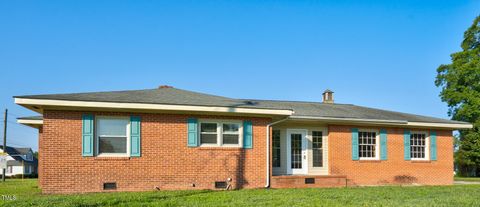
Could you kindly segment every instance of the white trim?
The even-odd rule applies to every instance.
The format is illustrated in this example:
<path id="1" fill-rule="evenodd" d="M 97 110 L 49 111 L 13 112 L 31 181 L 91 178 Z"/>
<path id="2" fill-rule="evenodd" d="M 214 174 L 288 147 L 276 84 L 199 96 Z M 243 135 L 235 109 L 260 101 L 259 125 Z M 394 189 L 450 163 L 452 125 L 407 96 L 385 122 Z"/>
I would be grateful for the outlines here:
<path id="1" fill-rule="evenodd" d="M 458 129 L 469 129 L 473 128 L 473 125 L 469 123 L 461 123 L 455 124 L 441 123 L 419 122 L 410 122 L 402 120 L 394 120 L 372 119 L 367 119 L 347 118 L 325 117 L 298 116 L 291 115 L 289 119 L 308 120 L 334 121 L 346 123 L 363 123 L 368 124 L 387 125 L 396 126 L 419 127 L 433 127 L 437 128 Z"/>
<path id="2" fill-rule="evenodd" d="M 445 128 L 464 129 L 469 129 L 473 128 L 473 125 L 469 123 L 461 124 L 455 124 L 437 123 L 418 122 L 409 122 L 408 121 L 407 126 L 419 126 L 430 127 Z"/>
<path id="3" fill-rule="evenodd" d="M 295 116 L 293 115 L 289 117 L 292 119 L 295 119 L 317 120 L 334 121 L 342 121 L 361 122 L 365 122 L 372 123 L 370 122 L 377 123 L 391 123 L 402 124 L 406 124 L 408 123 L 407 121 L 399 120 L 393 120 L 373 119 L 368 119 L 348 118 L 343 118 L 329 117 L 325 117 L 301 116 Z"/>
<path id="4" fill-rule="evenodd" d="M 307 145 L 308 139 L 307 141 L 308 130 L 306 129 L 287 129 L 286 132 L 286 137 L 287 157 L 287 174 L 308 174 L 308 166 Z M 302 140 L 301 138 L 302 144 L 302 168 L 300 169 L 292 169 L 291 166 L 291 137 L 290 135 L 294 133 L 298 133 L 302 134 Z"/>
<path id="5" fill-rule="evenodd" d="M 375 129 L 363 128 L 359 128 L 357 133 L 364 132 L 374 132 L 376 136 L 375 137 L 375 157 L 361 157 L 360 154 L 360 150 L 358 151 L 359 153 L 359 160 L 380 160 L 380 140 L 379 130 Z M 360 145 L 359 141 L 358 144 Z M 359 136 L 358 137 L 359 139 Z"/>
<path id="6" fill-rule="evenodd" d="M 243 146 L 243 124 L 242 120 L 233 120 L 211 119 L 200 119 L 198 122 L 198 134 L 199 146 L 202 147 L 223 147 L 242 148 Z M 213 123 L 217 124 L 217 129 L 216 133 L 217 137 L 217 143 L 215 144 L 201 144 L 201 124 L 203 123 Z M 239 139 L 238 144 L 223 144 L 223 124 L 238 124 L 239 126 L 238 133 Z"/>
<path id="7" fill-rule="evenodd" d="M 130 117 L 126 116 L 95 116 L 95 122 L 94 133 L 96 149 L 95 150 L 95 155 L 98 157 L 130 157 L 130 147 L 131 149 L 130 142 L 130 126 L 131 124 Z M 126 153 L 99 153 L 99 136 L 101 136 L 97 134 L 99 127 L 99 123 L 98 119 L 118 119 L 127 120 L 126 133 L 127 142 L 127 146 Z"/>
<path id="8" fill-rule="evenodd" d="M 43 125 L 43 120 L 31 119 L 17 119 L 17 123 L 27 125 Z"/>
<path id="9" fill-rule="evenodd" d="M 412 134 L 424 134 L 425 136 L 425 158 L 413 158 L 410 154 L 410 160 L 415 161 L 429 161 L 430 159 L 430 135 L 428 131 L 410 131 L 410 136 L 412 136 Z M 410 140 L 410 153 L 412 153 L 412 148 L 411 150 L 412 144 Z M 411 140 L 411 137 L 410 138 Z"/>
<path id="10" fill-rule="evenodd" d="M 272 169 L 274 172 L 279 171 L 282 167 L 282 158 L 281 160 L 282 153 L 281 151 L 282 147 L 282 143 L 281 134 L 282 134 L 280 129 L 272 129 L 272 147 Z M 275 151 L 274 140 L 274 132 L 276 131 L 278 132 L 279 140 L 277 140 L 281 143 L 277 143 L 280 145 L 280 154 L 279 152 L 280 160 L 280 166 L 274 166 L 273 159 L 274 161 L 274 156 L 273 156 Z"/>
<path id="11" fill-rule="evenodd" d="M 131 103 L 104 102 L 90 101 L 75 101 L 61 100 L 39 99 L 15 98 L 15 103 L 22 105 L 31 105 L 54 106 L 79 107 L 102 108 L 130 109 L 138 109 L 161 110 L 188 111 L 214 112 L 235 113 L 257 114 L 280 115 L 292 115 L 294 110 L 272 109 L 261 109 L 249 108 L 227 107 L 205 106 L 180 105 L 162 104 Z"/>
<path id="12" fill-rule="evenodd" d="M 276 109 L 262 109 L 248 108 L 226 107 L 202 106 L 181 105 L 163 104 L 128 103 L 105 102 L 87 101 L 74 101 L 62 100 L 40 99 L 19 98 L 15 98 L 15 103 L 21 105 L 59 106 L 72 107 L 101 108 L 126 109 L 162 110 L 183 111 L 215 112 L 232 113 L 256 114 L 273 115 L 288 115 L 292 119 L 318 120 L 331 121 L 337 121 L 359 123 L 400 126 L 423 127 L 429 127 L 455 129 L 469 129 L 473 128 L 473 125 L 469 123 L 460 123 L 456 124 L 442 123 L 418 122 L 409 122 L 405 120 L 394 120 L 372 119 L 345 118 L 327 117 L 297 116 L 294 116 L 294 110 Z M 29 124 L 36 125 L 43 124 L 43 120 L 35 120 L 19 119 L 18 122 L 22 124 Z"/>
<path id="13" fill-rule="evenodd" d="M 309 158 L 311 158 L 311 161 L 307 164 L 309 164 L 308 174 L 317 175 L 328 175 L 329 164 L 328 159 L 328 131 L 327 127 L 316 127 L 314 128 L 309 128 L 309 133 L 307 136 L 307 138 L 311 144 L 307 147 L 307 151 L 309 151 Z M 323 166 L 321 167 L 314 167 L 313 164 L 313 132 L 315 131 L 319 132 L 318 131 L 322 133 L 322 162 Z"/>
<path id="14" fill-rule="evenodd" d="M 288 120 L 289 119 L 288 117 L 268 124 L 267 123 L 266 132 L 266 171 L 266 181 L 265 188 L 269 188 L 270 186 L 270 178 L 271 174 L 270 169 L 270 131 L 271 126 L 284 121 Z"/>

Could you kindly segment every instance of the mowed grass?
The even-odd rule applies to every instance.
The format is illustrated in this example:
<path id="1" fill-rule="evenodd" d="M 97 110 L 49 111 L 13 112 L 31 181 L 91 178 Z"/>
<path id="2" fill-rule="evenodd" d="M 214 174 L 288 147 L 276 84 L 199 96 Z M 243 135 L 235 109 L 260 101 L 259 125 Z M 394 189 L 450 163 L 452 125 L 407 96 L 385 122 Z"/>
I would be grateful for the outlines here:
<path id="1" fill-rule="evenodd" d="M 475 182 L 480 182 L 480 177 L 456 177 L 458 176 L 454 177 L 454 180 L 456 181 L 460 181 Z"/>
<path id="2" fill-rule="evenodd" d="M 5 183 L 0 183 L 0 196 L 15 196 L 17 200 L 11 201 L 2 201 L 0 197 L 0 206 L 46 206 L 50 207 L 57 206 L 480 206 L 480 185 L 431 186 L 411 187 L 392 186 L 388 187 L 364 187 L 317 189 L 266 189 L 227 191 L 208 191 L 204 190 L 190 191 L 162 191 L 115 193 L 95 193 L 71 195 L 42 195 L 39 190 L 35 178 L 27 180 L 9 180 Z"/>

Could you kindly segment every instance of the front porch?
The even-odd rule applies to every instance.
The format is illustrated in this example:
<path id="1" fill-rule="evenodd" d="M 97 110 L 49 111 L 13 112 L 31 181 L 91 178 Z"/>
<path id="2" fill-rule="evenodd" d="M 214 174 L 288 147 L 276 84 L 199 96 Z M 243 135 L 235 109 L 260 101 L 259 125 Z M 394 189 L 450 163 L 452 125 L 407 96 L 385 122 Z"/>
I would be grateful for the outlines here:
<path id="1" fill-rule="evenodd" d="M 272 167 L 271 188 L 298 188 L 321 187 L 344 187 L 348 185 L 347 178 L 345 175 L 331 175 L 329 170 L 328 147 L 328 128 L 326 123 L 316 122 L 302 122 L 289 120 L 276 125 L 272 127 Z"/>
<path id="2" fill-rule="evenodd" d="M 289 120 L 280 124 L 273 126 L 272 131 L 272 176 L 285 175 L 313 175 L 317 176 L 322 175 L 326 176 L 329 175 L 328 152 L 328 132 L 327 127 L 324 123 L 314 122 L 297 122 Z"/>

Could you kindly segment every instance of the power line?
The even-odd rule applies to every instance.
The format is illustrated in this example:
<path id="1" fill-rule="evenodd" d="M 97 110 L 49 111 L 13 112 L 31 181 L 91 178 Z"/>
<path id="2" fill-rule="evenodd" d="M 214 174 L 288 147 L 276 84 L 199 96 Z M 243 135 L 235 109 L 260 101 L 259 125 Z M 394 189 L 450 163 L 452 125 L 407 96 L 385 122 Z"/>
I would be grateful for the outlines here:
<path id="1" fill-rule="evenodd" d="M 37 136 L 37 134 L 30 133 L 19 131 L 9 131 L 11 132 L 10 135 L 13 134 L 13 135 L 17 135 L 21 137 L 28 137 Z M 21 133 L 16 133 L 19 132 Z M 10 139 L 10 136 L 9 137 Z"/>
<path id="2" fill-rule="evenodd" d="M 9 111 L 8 116 L 17 116 L 14 118 L 22 117 L 23 117 L 23 116 L 10 112 Z"/>
<path id="3" fill-rule="evenodd" d="M 8 136 L 9 140 L 8 138 L 9 141 L 6 142 L 9 142 L 10 140 L 17 141 L 21 141 L 26 139 L 21 139 L 17 137 L 14 137 Z"/>
<path id="4" fill-rule="evenodd" d="M 24 125 L 13 121 L 7 120 L 7 122 L 13 124 L 22 126 L 29 127 Z"/>
<path id="5" fill-rule="evenodd" d="M 7 145 L 14 145 L 26 147 L 31 147 L 27 145 L 31 145 L 26 143 L 21 139 L 19 139 L 13 138 L 13 142 L 12 139 L 12 137 L 9 136 L 9 141 L 7 141 Z M 19 141 L 21 140 L 22 140 L 23 141 Z"/>
<path id="6" fill-rule="evenodd" d="M 7 145 L 11 145 L 23 147 L 29 147 L 30 149 L 30 146 L 27 146 L 23 144 L 19 144 L 14 142 L 7 142 Z"/>

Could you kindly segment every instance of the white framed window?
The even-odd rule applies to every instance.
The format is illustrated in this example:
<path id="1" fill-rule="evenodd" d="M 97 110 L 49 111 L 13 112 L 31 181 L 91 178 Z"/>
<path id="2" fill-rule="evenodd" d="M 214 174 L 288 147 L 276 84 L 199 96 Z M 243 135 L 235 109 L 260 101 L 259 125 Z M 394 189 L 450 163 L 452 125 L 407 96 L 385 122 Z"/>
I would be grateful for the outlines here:
<path id="1" fill-rule="evenodd" d="M 428 160 L 429 158 L 429 138 L 427 132 L 411 132 L 410 137 L 410 150 L 411 160 Z"/>
<path id="2" fill-rule="evenodd" d="M 312 166 L 315 167 L 323 167 L 323 132 L 321 131 L 312 131 Z"/>
<path id="3" fill-rule="evenodd" d="M 214 146 L 237 147 L 241 147 L 243 143 L 242 139 L 243 131 L 242 121 L 214 120 L 201 120 L 199 123 L 199 128 L 200 146 Z"/>
<path id="4" fill-rule="evenodd" d="M 379 158 L 379 139 L 378 132 L 375 130 L 362 130 L 360 129 L 358 133 L 358 143 L 359 151 L 358 149 L 360 161 L 361 160 L 378 160 Z"/>
<path id="5" fill-rule="evenodd" d="M 203 145 L 217 145 L 218 143 L 218 124 L 214 122 L 203 122 L 205 123 L 200 123 L 200 144 Z"/>
<path id="6" fill-rule="evenodd" d="M 6 173 L 10 173 L 9 174 L 13 173 L 13 167 L 11 166 L 7 166 Z"/>
<path id="7" fill-rule="evenodd" d="M 272 151 L 272 155 L 273 167 L 281 167 L 281 149 L 280 130 L 273 130 L 272 133 L 272 144 L 273 148 Z"/>
<path id="8" fill-rule="evenodd" d="M 96 118 L 96 151 L 98 156 L 129 156 L 130 150 L 130 137 L 129 132 L 130 126 L 130 122 L 128 117 L 107 117 L 101 116 Z"/>

